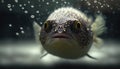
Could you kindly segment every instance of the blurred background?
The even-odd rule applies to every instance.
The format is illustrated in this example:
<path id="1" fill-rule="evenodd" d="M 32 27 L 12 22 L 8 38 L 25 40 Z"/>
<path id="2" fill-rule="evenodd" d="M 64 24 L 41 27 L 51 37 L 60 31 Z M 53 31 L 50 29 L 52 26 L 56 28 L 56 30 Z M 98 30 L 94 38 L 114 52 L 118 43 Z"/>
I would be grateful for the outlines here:
<path id="1" fill-rule="evenodd" d="M 0 0 L 0 65 L 33 65 L 48 66 L 55 65 L 59 67 L 62 66 L 76 66 L 74 67 L 83 66 L 84 68 L 84 65 L 89 67 L 90 66 L 100 66 L 104 67 L 105 66 L 109 66 L 114 67 L 119 66 L 120 60 L 120 33 L 119 29 L 120 25 L 120 0 Z M 35 21 L 36 22 L 41 26 L 47 18 L 51 12 L 52 12 L 56 9 L 61 7 L 65 7 L 67 6 L 76 8 L 80 10 L 89 16 L 92 16 L 94 20 L 95 16 L 95 15 L 102 14 L 103 14 L 106 22 L 106 25 L 107 29 L 105 33 L 100 36 L 103 40 L 104 38 L 104 44 L 99 48 L 92 47 L 89 53 L 93 56 L 99 58 L 99 60 L 94 60 L 85 56 L 85 57 L 79 59 L 73 60 L 68 60 L 57 57 L 50 54 L 46 55 L 44 58 L 40 59 L 40 45 L 35 42 L 33 26 L 33 22 Z"/>

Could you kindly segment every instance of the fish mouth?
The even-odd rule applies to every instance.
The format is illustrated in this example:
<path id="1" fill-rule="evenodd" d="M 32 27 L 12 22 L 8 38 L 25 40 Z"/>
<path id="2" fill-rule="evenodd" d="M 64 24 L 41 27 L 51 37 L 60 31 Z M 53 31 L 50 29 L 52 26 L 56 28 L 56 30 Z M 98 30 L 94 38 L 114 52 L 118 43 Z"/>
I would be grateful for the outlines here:
<path id="1" fill-rule="evenodd" d="M 61 38 L 66 39 L 70 39 L 70 36 L 66 34 L 61 34 L 57 33 L 53 35 L 52 38 Z"/>

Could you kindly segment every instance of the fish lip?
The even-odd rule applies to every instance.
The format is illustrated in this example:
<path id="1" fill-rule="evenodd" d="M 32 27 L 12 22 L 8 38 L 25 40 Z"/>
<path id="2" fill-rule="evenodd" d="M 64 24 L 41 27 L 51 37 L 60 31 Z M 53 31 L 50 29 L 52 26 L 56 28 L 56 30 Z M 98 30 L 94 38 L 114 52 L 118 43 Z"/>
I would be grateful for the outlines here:
<path id="1" fill-rule="evenodd" d="M 53 34 L 52 37 L 53 38 L 61 38 L 66 39 L 70 39 L 70 35 L 65 34 L 61 33 L 55 33 L 57 34 Z"/>

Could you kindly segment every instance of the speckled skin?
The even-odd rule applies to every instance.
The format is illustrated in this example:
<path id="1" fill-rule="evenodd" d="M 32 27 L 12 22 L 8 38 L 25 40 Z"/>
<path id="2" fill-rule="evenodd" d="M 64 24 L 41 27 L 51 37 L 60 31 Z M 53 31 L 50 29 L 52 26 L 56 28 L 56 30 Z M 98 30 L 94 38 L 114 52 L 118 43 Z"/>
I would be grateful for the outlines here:
<path id="1" fill-rule="evenodd" d="M 45 22 L 46 23 L 47 21 L 48 25 L 48 26 L 52 26 L 45 29 L 45 23 L 42 27 L 41 30 L 40 34 L 41 32 L 40 38 L 39 38 L 43 47 L 47 52 L 60 57 L 70 59 L 74 59 L 79 58 L 85 55 L 86 55 L 90 48 L 93 42 L 93 35 L 91 29 L 89 25 L 90 25 L 90 22 L 85 14 L 80 11 L 77 10 L 73 8 L 67 7 L 63 7 L 65 8 L 60 8 L 56 10 L 52 13 L 50 15 Z M 51 36 L 57 35 L 55 34 L 66 35 L 68 38 L 69 36 L 69 39 L 65 38 L 54 38 Z M 80 28 L 76 29 L 74 29 L 75 23 L 75 21 L 80 24 Z"/>

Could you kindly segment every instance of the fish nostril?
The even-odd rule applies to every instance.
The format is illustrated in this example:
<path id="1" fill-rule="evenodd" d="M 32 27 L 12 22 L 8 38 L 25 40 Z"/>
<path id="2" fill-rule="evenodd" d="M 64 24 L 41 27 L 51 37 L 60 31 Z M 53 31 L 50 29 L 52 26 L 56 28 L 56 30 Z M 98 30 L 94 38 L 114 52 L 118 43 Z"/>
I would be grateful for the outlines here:
<path id="1" fill-rule="evenodd" d="M 62 33 L 63 32 L 63 28 L 61 27 L 59 28 L 58 29 L 58 33 Z"/>

